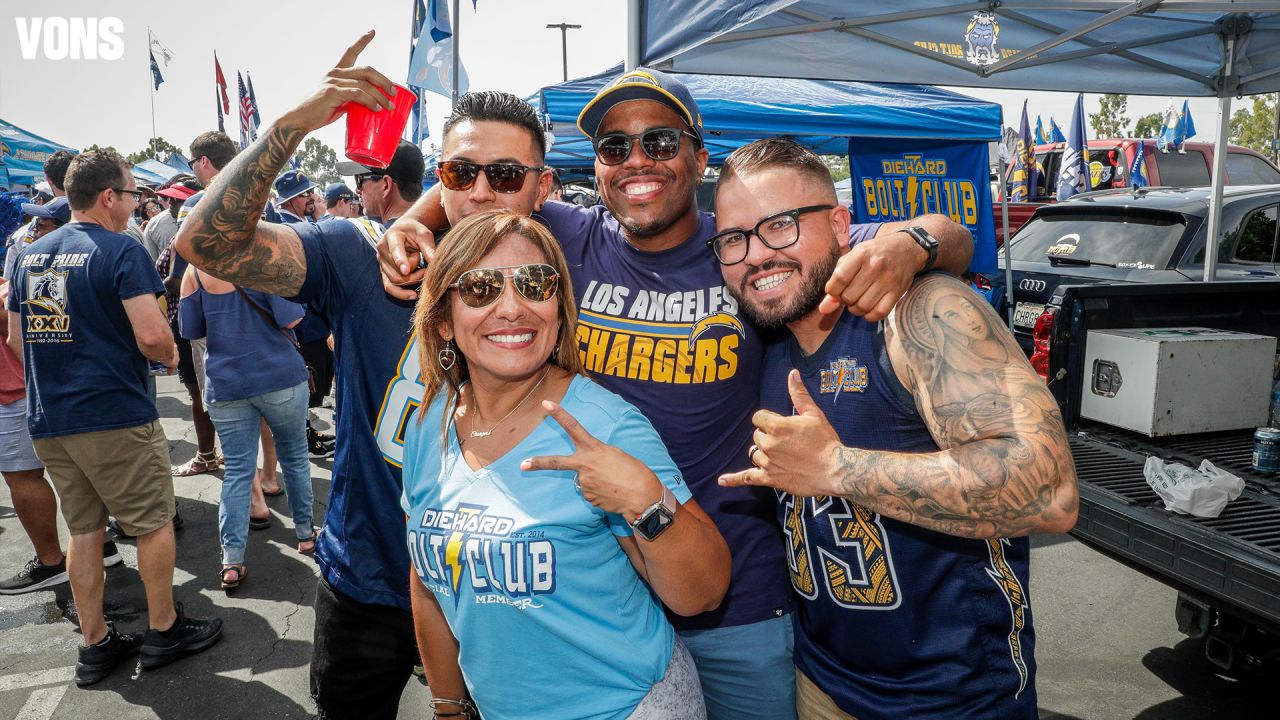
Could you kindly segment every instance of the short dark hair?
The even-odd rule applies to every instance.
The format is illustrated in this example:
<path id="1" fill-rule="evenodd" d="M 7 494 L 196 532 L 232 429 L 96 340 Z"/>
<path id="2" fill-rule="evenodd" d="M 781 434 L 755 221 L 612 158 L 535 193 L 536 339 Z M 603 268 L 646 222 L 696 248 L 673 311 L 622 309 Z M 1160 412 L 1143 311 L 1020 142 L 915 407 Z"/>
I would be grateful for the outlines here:
<path id="1" fill-rule="evenodd" d="M 124 158 L 115 151 L 99 149 L 87 151 L 78 155 L 72 160 L 66 173 L 66 191 L 71 210 L 82 211 L 94 208 L 99 193 L 107 189 L 118 189 L 124 186 L 132 169 Z"/>
<path id="2" fill-rule="evenodd" d="M 499 91 L 478 91 L 467 93 L 460 97 L 454 107 L 452 113 L 443 126 L 443 137 L 447 137 L 455 126 L 464 121 L 476 122 L 481 121 L 505 122 L 526 129 L 534 141 L 539 162 L 545 157 L 546 145 L 545 131 L 536 111 L 527 102 L 512 94 Z"/>
<path id="3" fill-rule="evenodd" d="M 191 159 L 193 163 L 201 157 L 208 157 L 214 168 L 220 170 L 226 166 L 237 153 L 237 144 L 222 131 L 210 131 L 197 136 L 190 145 Z"/>
<path id="4" fill-rule="evenodd" d="M 772 137 L 754 141 L 737 149 L 727 157 L 722 167 L 717 189 L 724 187 L 724 179 L 774 167 L 788 168 L 810 179 L 819 185 L 830 189 L 833 201 L 835 197 L 834 183 L 829 169 L 817 154 L 788 138 Z"/>
<path id="5" fill-rule="evenodd" d="M 75 155 L 66 150 L 59 150 L 51 155 L 45 162 L 43 166 L 44 173 L 51 186 L 60 191 L 65 190 L 65 181 L 69 166 Z"/>

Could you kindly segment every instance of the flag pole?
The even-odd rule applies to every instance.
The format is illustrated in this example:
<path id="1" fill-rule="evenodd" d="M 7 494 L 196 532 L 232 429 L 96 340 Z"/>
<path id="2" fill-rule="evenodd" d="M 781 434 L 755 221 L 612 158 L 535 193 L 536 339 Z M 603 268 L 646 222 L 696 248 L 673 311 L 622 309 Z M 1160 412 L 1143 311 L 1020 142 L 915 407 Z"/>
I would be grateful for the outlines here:
<path id="1" fill-rule="evenodd" d="M 460 40 L 460 21 L 459 0 L 453 0 L 452 5 L 453 16 L 452 69 L 451 106 L 451 112 L 457 101 L 459 93 L 458 93 L 460 69 L 460 56 L 459 52 Z"/>
<path id="2" fill-rule="evenodd" d="M 155 148 L 156 129 L 155 122 L 154 101 L 155 81 L 151 66 L 152 50 L 152 40 L 153 38 L 150 27 L 148 25 L 148 56 L 147 65 L 149 83 L 150 97 L 150 107 L 152 134 L 150 146 L 153 158 L 159 160 Z"/>

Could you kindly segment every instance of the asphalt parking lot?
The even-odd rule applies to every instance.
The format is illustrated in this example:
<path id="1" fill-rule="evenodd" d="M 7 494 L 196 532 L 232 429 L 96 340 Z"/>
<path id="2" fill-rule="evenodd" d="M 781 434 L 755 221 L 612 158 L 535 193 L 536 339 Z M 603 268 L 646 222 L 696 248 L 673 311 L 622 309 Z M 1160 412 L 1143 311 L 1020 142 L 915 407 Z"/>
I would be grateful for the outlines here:
<path id="1" fill-rule="evenodd" d="M 269 499 L 274 515 L 271 529 L 251 533 L 247 559 L 250 575 L 241 589 L 231 596 L 218 589 L 217 508 L 220 474 L 175 479 L 175 488 L 186 527 L 179 531 L 175 594 L 194 615 L 219 614 L 227 623 L 223 641 L 208 652 L 152 672 L 122 668 L 101 684 L 79 690 L 70 681 L 79 641 L 69 587 L 0 598 L 0 719 L 36 720 L 102 718 L 129 720 L 208 718 L 310 718 L 315 712 L 307 690 L 317 566 L 295 552 L 285 498 Z M 1050 536 L 1034 542 L 1031 595 L 1037 638 L 1039 707 L 1044 720 L 1140 719 L 1149 720 L 1275 717 L 1278 695 L 1274 681 L 1224 677 L 1203 659 L 1201 645 L 1178 634 L 1173 616 L 1175 592 L 1063 536 Z M 125 630 L 141 629 L 145 624 L 145 605 L 132 542 L 121 542 L 126 564 L 107 571 L 106 612 Z M 174 378 L 161 378 L 159 403 L 174 462 L 185 461 L 196 452 L 183 390 Z M 0 485 L 0 574 L 10 575 L 31 557 L 31 548 L 13 511 L 7 487 Z M 427 689 L 415 679 L 403 694 L 400 717 L 409 720 L 430 719 Z M 317 461 L 313 464 L 319 520 L 329 488 L 329 462 Z"/>

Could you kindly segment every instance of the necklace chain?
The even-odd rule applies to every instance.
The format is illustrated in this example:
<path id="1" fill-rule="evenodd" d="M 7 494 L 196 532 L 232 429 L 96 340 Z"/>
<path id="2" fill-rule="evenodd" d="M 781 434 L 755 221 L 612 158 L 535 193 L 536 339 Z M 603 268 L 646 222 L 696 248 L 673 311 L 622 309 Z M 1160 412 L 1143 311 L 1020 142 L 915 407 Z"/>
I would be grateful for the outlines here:
<path id="1" fill-rule="evenodd" d="M 481 438 L 488 437 L 532 396 L 537 390 L 545 379 L 549 372 L 550 368 L 548 365 L 538 381 L 524 397 L 499 421 L 486 431 L 471 430 L 469 433 L 470 438 Z M 477 400 L 476 405 L 476 419 L 482 420 L 479 410 L 479 404 Z M 473 389 L 473 400 L 474 398 L 474 387 Z"/>

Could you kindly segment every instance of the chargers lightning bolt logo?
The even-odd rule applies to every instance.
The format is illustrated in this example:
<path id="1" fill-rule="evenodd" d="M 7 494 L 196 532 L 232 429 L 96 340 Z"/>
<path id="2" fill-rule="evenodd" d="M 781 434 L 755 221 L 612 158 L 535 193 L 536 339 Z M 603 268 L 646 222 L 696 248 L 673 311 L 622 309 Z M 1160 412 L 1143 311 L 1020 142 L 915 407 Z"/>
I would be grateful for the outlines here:
<path id="1" fill-rule="evenodd" d="M 470 533 L 455 529 L 446 542 L 445 551 L 445 563 L 449 570 L 449 580 L 455 595 L 455 603 L 463 572 L 462 565 L 462 551 L 465 539 Z M 458 521 L 456 525 L 466 526 L 465 520 L 478 516 L 484 508 L 464 504 L 459 506 L 457 513 Z"/>
<path id="2" fill-rule="evenodd" d="M 1009 538 L 987 539 L 987 543 L 991 565 L 986 571 L 988 575 L 996 584 L 1008 602 L 1011 613 L 1011 626 L 1007 638 L 1012 661 L 1020 677 L 1020 684 L 1015 699 L 1025 689 L 1028 679 L 1028 671 L 1022 650 L 1021 632 L 1025 626 L 1028 607 L 1024 590 L 1018 578 L 1005 558 L 1004 547 L 1010 543 Z"/>
<path id="3" fill-rule="evenodd" d="M 745 337 L 745 332 L 742 322 L 734 315 L 723 312 L 717 312 L 700 318 L 691 326 L 686 345 L 692 350 L 696 341 L 703 333 L 713 327 L 726 327 Z"/>

